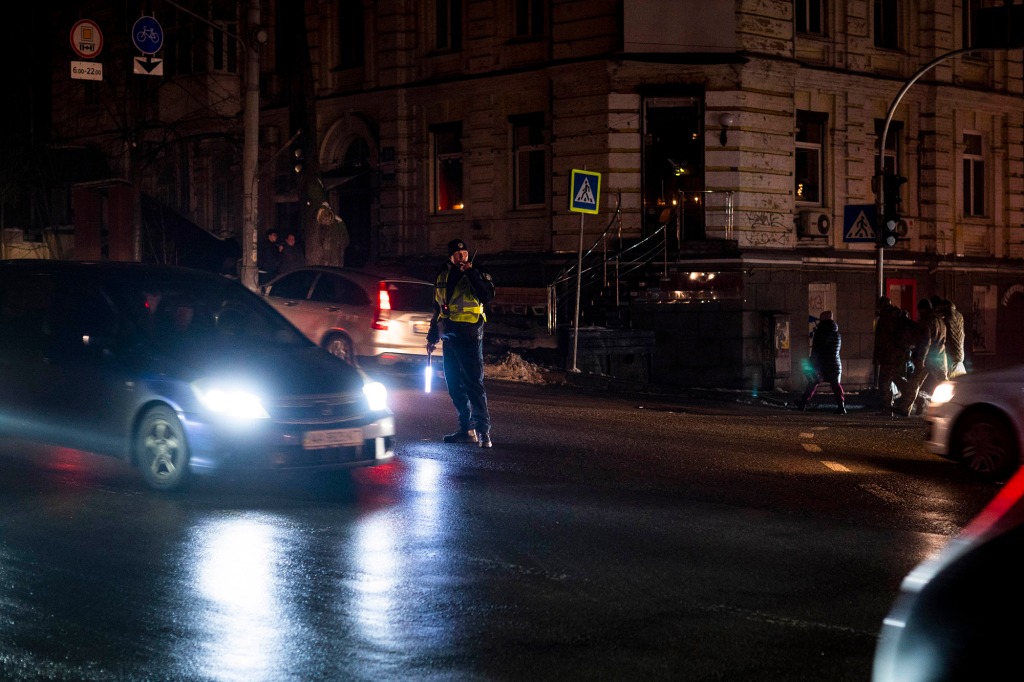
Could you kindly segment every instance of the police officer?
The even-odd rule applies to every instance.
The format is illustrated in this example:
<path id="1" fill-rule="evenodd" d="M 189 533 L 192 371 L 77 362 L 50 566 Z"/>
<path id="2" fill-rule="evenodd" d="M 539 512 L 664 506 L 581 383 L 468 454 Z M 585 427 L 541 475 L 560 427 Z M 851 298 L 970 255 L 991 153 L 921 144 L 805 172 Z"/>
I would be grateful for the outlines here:
<path id="1" fill-rule="evenodd" d="M 434 292 L 433 315 L 427 337 L 427 351 L 432 352 L 439 340 L 443 340 L 443 369 L 449 393 L 458 415 L 459 429 L 443 438 L 446 443 L 476 443 L 483 448 L 492 447 L 487 399 L 483 384 L 484 375 L 483 348 L 484 306 L 494 298 L 494 285 L 490 276 L 473 267 L 466 243 L 459 238 L 448 243 L 448 265 L 436 278 Z"/>

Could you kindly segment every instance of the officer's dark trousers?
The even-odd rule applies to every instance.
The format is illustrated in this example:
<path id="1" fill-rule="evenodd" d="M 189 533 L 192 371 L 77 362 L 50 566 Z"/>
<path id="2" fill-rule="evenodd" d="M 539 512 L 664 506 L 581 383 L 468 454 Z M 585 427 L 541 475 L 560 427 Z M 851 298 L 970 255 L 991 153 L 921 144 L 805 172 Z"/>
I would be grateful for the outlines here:
<path id="1" fill-rule="evenodd" d="M 443 340 L 443 367 L 449 394 L 458 414 L 460 429 L 466 430 L 475 428 L 478 433 L 489 433 L 490 425 L 486 396 L 483 384 L 484 374 L 482 344 L 482 326 L 471 330 L 471 334 L 445 334 Z"/>

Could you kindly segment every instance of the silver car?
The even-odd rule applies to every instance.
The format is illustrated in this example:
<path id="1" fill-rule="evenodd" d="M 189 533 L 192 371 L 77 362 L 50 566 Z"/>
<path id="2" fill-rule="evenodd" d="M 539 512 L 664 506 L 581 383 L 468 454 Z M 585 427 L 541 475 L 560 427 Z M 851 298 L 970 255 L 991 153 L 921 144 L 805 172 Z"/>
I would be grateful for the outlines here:
<path id="1" fill-rule="evenodd" d="M 923 414 L 928 426 L 924 445 L 930 452 L 956 460 L 978 475 L 985 477 L 1005 477 L 1019 468 L 1024 450 L 1024 364 L 1012 368 L 967 374 L 939 385 L 933 393 L 931 402 Z"/>
<path id="2" fill-rule="evenodd" d="M 263 294 L 271 304 L 308 338 L 338 357 L 359 364 L 391 365 L 403 362 L 423 363 L 426 359 L 426 338 L 433 312 L 433 284 L 413 278 L 381 276 L 362 271 L 330 266 L 306 266 L 279 276 L 263 287 Z"/>

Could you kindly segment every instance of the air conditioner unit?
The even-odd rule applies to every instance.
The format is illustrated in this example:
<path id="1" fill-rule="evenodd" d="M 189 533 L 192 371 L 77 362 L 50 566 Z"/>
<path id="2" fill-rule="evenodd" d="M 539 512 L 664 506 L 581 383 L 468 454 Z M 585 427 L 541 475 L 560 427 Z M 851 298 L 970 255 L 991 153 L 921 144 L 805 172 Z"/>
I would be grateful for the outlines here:
<path id="1" fill-rule="evenodd" d="M 806 210 L 799 213 L 797 221 L 798 236 L 806 238 L 816 238 L 825 237 L 830 233 L 832 217 L 826 212 L 821 210 Z"/>

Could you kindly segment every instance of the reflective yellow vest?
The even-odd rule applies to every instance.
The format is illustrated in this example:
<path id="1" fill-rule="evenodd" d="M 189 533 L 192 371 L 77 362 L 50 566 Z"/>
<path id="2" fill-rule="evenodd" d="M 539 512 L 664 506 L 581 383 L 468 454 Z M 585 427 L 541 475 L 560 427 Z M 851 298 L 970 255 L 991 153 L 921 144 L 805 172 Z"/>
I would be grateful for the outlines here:
<path id="1" fill-rule="evenodd" d="M 457 322 L 476 323 L 480 319 L 486 320 L 483 304 L 477 298 L 467 277 L 462 277 L 456 285 L 451 298 L 446 304 L 447 280 L 450 270 L 446 269 L 438 276 L 435 287 L 435 299 L 441 311 L 439 318 L 451 320 Z"/>

